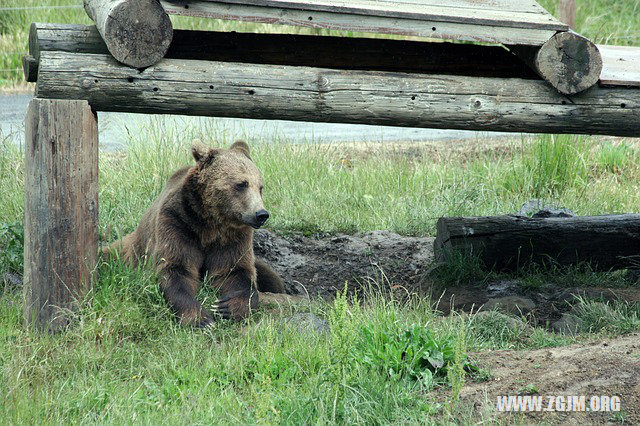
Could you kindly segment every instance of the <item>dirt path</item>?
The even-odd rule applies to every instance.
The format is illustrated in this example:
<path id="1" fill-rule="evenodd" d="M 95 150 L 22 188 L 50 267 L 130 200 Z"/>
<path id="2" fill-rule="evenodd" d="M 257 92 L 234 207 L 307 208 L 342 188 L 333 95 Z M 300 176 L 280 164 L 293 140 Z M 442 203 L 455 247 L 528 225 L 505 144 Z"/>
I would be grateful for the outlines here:
<path id="1" fill-rule="evenodd" d="M 547 396 L 586 395 L 586 407 L 589 407 L 590 397 L 595 395 L 620 396 L 621 413 L 605 412 L 538 412 L 524 414 L 525 424 L 542 422 L 554 424 L 580 425 L 622 422 L 632 425 L 640 424 L 640 334 L 637 333 L 626 337 L 572 346 L 531 351 L 496 351 L 478 354 L 474 357 L 479 363 L 481 367 L 488 368 L 491 374 L 491 380 L 480 383 L 469 383 L 462 389 L 461 398 L 464 406 L 480 410 L 483 404 L 489 404 L 494 408 L 498 395 L 521 395 L 536 392 L 544 397 L 543 407 L 547 407 L 548 401 Z M 499 414 L 499 418 L 508 419 L 515 414 Z"/>

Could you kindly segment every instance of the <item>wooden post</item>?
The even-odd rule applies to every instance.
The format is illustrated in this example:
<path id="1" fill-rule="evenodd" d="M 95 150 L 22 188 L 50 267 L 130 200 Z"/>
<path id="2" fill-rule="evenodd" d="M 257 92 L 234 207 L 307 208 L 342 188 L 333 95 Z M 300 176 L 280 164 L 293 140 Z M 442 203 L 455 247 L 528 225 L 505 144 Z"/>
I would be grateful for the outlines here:
<path id="1" fill-rule="evenodd" d="M 141 68 L 150 66 L 161 60 L 167 52 L 173 36 L 173 31 L 171 21 L 158 0 L 84 0 L 84 6 L 87 13 L 94 22 L 107 47 L 116 60 L 132 67 Z"/>
<path id="2" fill-rule="evenodd" d="M 575 30 L 576 12 L 576 0 L 559 0 L 558 11 L 558 19 L 562 22 L 568 25 L 570 28 Z"/>
<path id="3" fill-rule="evenodd" d="M 91 285 L 92 274 L 97 262 L 98 240 L 97 228 L 98 208 L 98 143 L 97 120 L 87 101 L 75 100 L 48 100 L 35 98 L 30 102 L 25 121 L 26 131 L 25 187 L 24 310 L 25 321 L 41 329 L 57 331 L 65 327 L 69 320 L 67 313 L 86 295 Z"/>

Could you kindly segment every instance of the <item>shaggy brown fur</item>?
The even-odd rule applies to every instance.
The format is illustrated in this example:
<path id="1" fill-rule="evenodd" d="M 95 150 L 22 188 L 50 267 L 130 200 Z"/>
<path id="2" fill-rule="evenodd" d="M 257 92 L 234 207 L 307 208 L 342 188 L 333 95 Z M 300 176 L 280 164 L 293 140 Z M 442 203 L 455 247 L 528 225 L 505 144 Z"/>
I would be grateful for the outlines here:
<path id="1" fill-rule="evenodd" d="M 265 263 L 253 257 L 253 229 L 261 226 L 268 217 L 262 201 L 262 179 L 260 173 L 250 158 L 247 144 L 239 140 L 228 149 L 211 149 L 196 142 L 191 149 L 197 165 L 178 170 L 169 180 L 165 188 L 145 213 L 137 230 L 105 249 L 106 254 L 117 250 L 129 264 L 135 264 L 144 256 L 151 256 L 158 269 L 161 287 L 168 303 L 174 309 L 183 325 L 205 326 L 212 322 L 213 316 L 202 307 L 195 297 L 203 278 L 220 290 L 220 298 L 215 306 L 217 313 L 224 318 L 242 319 L 258 306 L 258 291 L 284 292 L 283 280 Z"/>

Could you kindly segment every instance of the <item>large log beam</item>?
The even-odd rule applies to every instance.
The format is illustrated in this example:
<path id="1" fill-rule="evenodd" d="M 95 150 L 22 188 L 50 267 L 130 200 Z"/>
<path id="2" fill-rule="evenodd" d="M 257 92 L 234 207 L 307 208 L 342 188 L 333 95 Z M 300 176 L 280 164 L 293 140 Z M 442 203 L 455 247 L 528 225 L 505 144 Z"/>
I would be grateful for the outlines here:
<path id="1" fill-rule="evenodd" d="M 539 263 L 566 265 L 574 265 L 580 262 L 589 262 L 595 270 L 606 270 L 632 267 L 637 268 L 640 264 L 640 214 L 560 218 L 534 218 L 512 215 L 485 217 L 447 217 L 439 219 L 437 223 L 437 236 L 434 244 L 437 259 L 446 262 L 454 252 L 478 256 L 486 267 L 502 270 L 522 267 L 532 262 Z"/>
<path id="2" fill-rule="evenodd" d="M 65 327 L 69 320 L 68 314 L 86 295 L 90 288 L 92 275 L 97 262 L 98 244 L 97 226 L 98 214 L 98 137 L 96 116 L 86 101 L 33 99 L 29 106 L 25 122 L 26 129 L 25 194 L 24 224 L 25 232 L 24 257 L 24 318 L 27 323 L 41 329 L 56 331 Z"/>
<path id="3" fill-rule="evenodd" d="M 133 67 L 142 68 L 155 64 L 163 58 L 170 44 L 173 32 L 171 21 L 158 0 L 84 0 L 84 6 L 88 15 L 95 23 L 109 51 L 117 61 Z"/>
<path id="4" fill-rule="evenodd" d="M 172 42 L 165 56 L 168 58 L 318 67 L 322 68 L 351 69 L 469 75 L 494 77 L 539 78 L 528 66 L 503 47 L 435 42 L 435 43 L 397 40 L 280 34 L 239 33 L 175 30 Z M 33 23 L 31 27 L 29 38 L 30 55 L 38 60 L 41 52 L 50 51 L 103 54 L 108 53 L 107 47 L 94 26 Z M 37 75 L 31 64 L 27 81 L 36 81 Z"/>
<path id="5" fill-rule="evenodd" d="M 640 136 L 640 91 L 620 88 L 594 88 L 570 98 L 561 95 L 543 81 L 533 80 L 339 70 L 317 68 L 169 59 L 142 71 L 121 66 L 107 55 L 73 54 L 61 52 L 41 52 L 36 96 L 44 98 L 86 99 L 95 110 L 149 113 L 156 113 L 329 122 L 376 124 L 395 126 L 524 132 L 577 133 Z"/>
<path id="6" fill-rule="evenodd" d="M 575 33 L 569 32 L 559 32 L 540 47 L 526 46 L 509 46 L 510 50 L 518 56 L 562 94 L 571 95 L 581 92 L 595 85 L 598 81 L 603 65 L 600 53 L 596 45 L 587 39 Z"/>

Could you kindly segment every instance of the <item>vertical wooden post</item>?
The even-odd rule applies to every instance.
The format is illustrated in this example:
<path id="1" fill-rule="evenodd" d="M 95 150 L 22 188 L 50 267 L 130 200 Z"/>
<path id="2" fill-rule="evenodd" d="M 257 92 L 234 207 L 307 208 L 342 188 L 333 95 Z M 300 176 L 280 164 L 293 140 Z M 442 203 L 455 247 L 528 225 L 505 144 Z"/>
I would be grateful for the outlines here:
<path id="1" fill-rule="evenodd" d="M 568 25 L 571 29 L 575 30 L 576 12 L 576 0 L 559 0 L 558 11 L 559 16 L 558 19 L 562 22 Z"/>
<path id="2" fill-rule="evenodd" d="M 25 188 L 24 317 L 26 322 L 42 329 L 57 331 L 65 327 L 69 319 L 67 313 L 86 295 L 91 286 L 91 277 L 97 263 L 98 237 L 97 231 L 98 199 L 98 149 L 97 118 L 86 100 L 49 100 L 35 98 L 30 103 L 25 121 L 26 131 Z"/>

